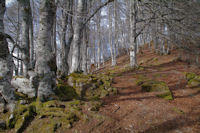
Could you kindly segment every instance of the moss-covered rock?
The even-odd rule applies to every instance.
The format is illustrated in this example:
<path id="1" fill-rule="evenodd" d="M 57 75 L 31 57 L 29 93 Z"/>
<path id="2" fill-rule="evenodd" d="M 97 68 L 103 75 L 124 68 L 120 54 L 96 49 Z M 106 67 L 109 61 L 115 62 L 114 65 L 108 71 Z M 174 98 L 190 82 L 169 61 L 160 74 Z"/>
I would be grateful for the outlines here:
<path id="1" fill-rule="evenodd" d="M 196 78 L 194 78 L 188 81 L 188 87 L 193 88 L 200 87 L 200 80 Z"/>
<path id="2" fill-rule="evenodd" d="M 165 82 L 161 81 L 147 80 L 149 81 L 144 81 L 141 85 L 142 91 L 149 92 L 153 92 L 151 91 L 156 92 L 160 92 L 164 91 L 169 90 L 169 89 Z"/>
<path id="3" fill-rule="evenodd" d="M 33 118 L 35 117 L 36 113 L 36 107 L 33 105 L 22 105 L 18 104 L 16 109 L 15 109 L 13 113 L 8 121 L 8 127 L 11 128 L 15 128 L 15 131 L 20 133 L 24 131 L 26 127 Z"/>
<path id="4" fill-rule="evenodd" d="M 158 94 L 157 97 L 162 98 L 168 100 L 173 100 L 173 97 L 170 91 L 171 90 L 167 90 L 167 91 L 161 94 Z"/>
<path id="5" fill-rule="evenodd" d="M 83 114 L 82 114 L 80 106 L 82 104 L 80 100 L 75 100 L 68 102 L 63 102 L 56 100 L 52 100 L 54 101 L 50 101 L 42 103 L 39 101 L 33 103 L 36 107 L 37 116 L 30 126 L 28 127 L 27 132 L 34 133 L 40 132 L 41 133 L 45 133 L 47 132 L 54 133 L 57 129 L 62 128 L 70 128 L 72 127 L 74 122 L 80 120 L 78 119 L 82 119 Z M 41 125 L 40 129 L 36 127 L 39 125 Z"/>
<path id="6" fill-rule="evenodd" d="M 68 84 L 75 89 L 77 94 L 82 98 L 86 99 L 90 99 L 97 98 L 97 100 L 100 96 L 102 98 L 111 94 L 114 94 L 117 93 L 116 89 L 109 89 L 111 88 L 112 78 L 110 75 L 101 74 L 97 75 L 86 75 L 78 73 L 73 73 L 67 78 L 68 80 Z M 113 92 L 114 90 L 114 93 Z"/>
<path id="7" fill-rule="evenodd" d="M 191 88 L 195 88 L 200 87 L 200 76 L 195 74 L 196 73 L 186 72 L 184 73 L 186 80 L 187 78 L 188 84 L 187 86 Z"/>
<path id="8" fill-rule="evenodd" d="M 78 99 L 79 96 L 78 95 L 76 92 L 76 91 L 73 87 L 63 84 L 58 84 L 56 89 L 55 92 L 56 96 L 58 96 L 59 100 L 64 101 L 76 99 Z"/>
<path id="9" fill-rule="evenodd" d="M 191 81 L 190 80 L 195 78 L 196 76 L 196 74 L 191 72 L 185 72 L 184 74 L 187 81 Z"/>
<path id="10" fill-rule="evenodd" d="M 137 85 L 141 86 L 142 91 L 147 92 L 159 92 L 160 94 L 155 95 L 160 98 L 162 98 L 168 100 L 173 100 L 173 97 L 171 92 L 169 88 L 165 82 L 161 81 L 150 80 L 143 76 L 139 76 L 139 79 L 136 81 Z"/>

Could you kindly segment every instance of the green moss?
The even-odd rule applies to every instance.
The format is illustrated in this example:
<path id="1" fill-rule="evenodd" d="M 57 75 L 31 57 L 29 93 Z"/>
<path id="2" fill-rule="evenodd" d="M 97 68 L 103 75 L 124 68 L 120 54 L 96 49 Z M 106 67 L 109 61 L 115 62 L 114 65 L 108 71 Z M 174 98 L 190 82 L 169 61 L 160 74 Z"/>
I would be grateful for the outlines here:
<path id="1" fill-rule="evenodd" d="M 174 106 L 173 111 L 174 111 L 179 114 L 184 114 L 184 111 L 175 107 Z"/>
<path id="2" fill-rule="evenodd" d="M 99 111 L 100 107 L 102 106 L 102 102 L 100 101 L 92 101 L 87 104 L 89 105 L 87 105 L 90 111 Z"/>
<path id="3" fill-rule="evenodd" d="M 191 72 L 186 72 L 184 73 L 186 80 L 190 81 L 190 80 L 195 78 L 196 76 L 196 74 Z"/>
<path id="4" fill-rule="evenodd" d="M 146 81 L 150 79 L 147 78 L 143 75 L 137 75 L 136 79 L 137 77 L 136 84 L 140 86 L 141 85 Z"/>
<path id="5" fill-rule="evenodd" d="M 100 97 L 102 98 L 109 95 L 109 92 L 106 90 L 102 90 L 101 92 L 101 96 Z"/>
<path id="6" fill-rule="evenodd" d="M 15 97 L 16 95 L 17 100 L 21 100 L 28 99 L 28 95 L 18 92 L 15 92 Z"/>
<path id="7" fill-rule="evenodd" d="M 36 113 L 36 107 L 33 105 L 22 105 L 18 104 L 16 109 L 14 110 L 13 114 L 13 118 L 11 119 L 9 119 L 8 123 L 8 127 L 11 128 L 15 128 L 15 131 L 18 132 L 22 132 L 26 127 L 31 120 L 35 117 Z"/>
<path id="8" fill-rule="evenodd" d="M 188 86 L 192 88 L 195 88 L 200 86 L 200 80 L 194 78 L 194 79 L 189 80 L 188 82 Z"/>
<path id="9" fill-rule="evenodd" d="M 22 78 L 26 78 L 23 76 L 18 75 L 20 76 L 14 76 L 13 79 Z"/>
<path id="10" fill-rule="evenodd" d="M 168 100 L 173 100 L 173 97 L 170 91 L 167 91 L 161 94 L 158 94 L 157 97 L 162 98 Z"/>
<path id="11" fill-rule="evenodd" d="M 57 87 L 57 89 L 55 91 L 56 96 L 58 96 L 59 100 L 64 101 L 75 99 L 79 98 L 78 97 L 78 94 L 76 92 L 74 88 L 67 85 L 58 84 Z"/>
<path id="12" fill-rule="evenodd" d="M 149 92 L 153 91 L 156 92 L 160 92 L 165 91 L 169 89 L 165 82 L 161 81 L 147 80 L 149 81 L 144 81 L 141 86 L 143 92 L 144 91 Z"/>

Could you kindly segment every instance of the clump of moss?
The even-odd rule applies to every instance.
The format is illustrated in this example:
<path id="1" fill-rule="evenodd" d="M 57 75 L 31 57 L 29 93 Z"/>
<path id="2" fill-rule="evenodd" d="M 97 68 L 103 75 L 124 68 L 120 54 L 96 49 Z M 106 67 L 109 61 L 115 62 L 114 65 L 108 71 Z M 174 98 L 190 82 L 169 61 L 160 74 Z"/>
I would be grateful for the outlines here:
<path id="1" fill-rule="evenodd" d="M 78 97 L 79 97 L 74 88 L 67 85 L 62 84 L 58 84 L 56 89 L 55 92 L 56 96 L 58 96 L 59 100 L 64 101 L 66 101 L 74 99 L 78 99 Z"/>
<path id="2" fill-rule="evenodd" d="M 43 133 L 48 132 L 52 133 L 59 129 L 60 128 L 71 128 L 74 122 L 77 121 L 82 118 L 83 115 L 80 108 L 81 102 L 80 100 L 75 100 L 68 102 L 63 102 L 56 100 L 52 100 L 54 101 L 50 101 L 42 103 L 39 101 L 34 102 L 36 103 L 31 103 L 36 106 L 37 117 L 36 118 L 28 128 L 27 131 L 30 132 L 39 132 Z M 43 125 L 41 127 L 37 129 L 38 124 L 39 125 Z"/>
<path id="3" fill-rule="evenodd" d="M 190 80 L 195 78 L 196 76 L 196 74 L 191 72 L 185 72 L 184 74 L 187 81 L 191 81 Z"/>
<path id="4" fill-rule="evenodd" d="M 195 78 L 188 81 L 188 87 L 193 88 L 200 87 L 200 80 L 197 78 Z"/>
<path id="5" fill-rule="evenodd" d="M 138 75 L 137 77 L 136 84 L 140 86 L 141 85 L 146 81 L 150 79 L 147 78 L 143 75 Z"/>
<path id="6" fill-rule="evenodd" d="M 158 94 L 157 97 L 162 98 L 168 100 L 173 100 L 173 97 L 170 91 L 171 90 L 167 90 L 167 91 L 161 94 Z"/>
<path id="7" fill-rule="evenodd" d="M 183 73 L 185 74 L 185 77 L 188 82 L 188 87 L 193 88 L 195 88 L 200 87 L 200 76 L 195 74 L 196 73 L 187 72 Z"/>
<path id="8" fill-rule="evenodd" d="M 16 109 L 14 111 L 12 115 L 14 116 L 10 119 L 9 119 L 8 123 L 8 127 L 11 128 L 15 128 L 15 131 L 18 132 L 23 132 L 23 131 L 32 119 L 35 117 L 36 113 L 36 107 L 33 105 L 22 105 L 18 104 Z"/>
<path id="9" fill-rule="evenodd" d="M 165 82 L 161 81 L 147 80 L 149 81 L 144 81 L 141 85 L 142 91 L 148 92 L 152 92 L 152 91 L 156 92 L 160 92 L 164 91 L 169 90 L 169 89 Z"/>
<path id="10" fill-rule="evenodd" d="M 68 84 L 75 89 L 77 94 L 83 99 L 97 99 L 102 98 L 109 95 L 114 94 L 116 93 L 116 89 L 115 91 L 114 89 L 115 93 L 113 93 L 113 90 L 109 88 L 113 88 L 111 86 L 112 80 L 112 76 L 103 74 L 95 75 L 86 75 L 79 73 L 72 73 L 68 78 Z"/>
<path id="11" fill-rule="evenodd" d="M 100 101 L 91 101 L 86 104 L 86 105 L 89 111 L 99 111 L 100 107 L 102 106 L 102 102 Z"/>
<path id="12" fill-rule="evenodd" d="M 160 94 L 156 95 L 157 97 L 162 98 L 168 100 L 173 100 L 173 97 L 171 92 L 169 88 L 166 84 L 165 82 L 161 81 L 150 80 L 146 78 L 147 77 L 141 75 L 140 77 L 139 75 L 139 79 L 136 81 L 137 85 L 141 86 L 142 91 L 147 92 L 160 92 Z"/>

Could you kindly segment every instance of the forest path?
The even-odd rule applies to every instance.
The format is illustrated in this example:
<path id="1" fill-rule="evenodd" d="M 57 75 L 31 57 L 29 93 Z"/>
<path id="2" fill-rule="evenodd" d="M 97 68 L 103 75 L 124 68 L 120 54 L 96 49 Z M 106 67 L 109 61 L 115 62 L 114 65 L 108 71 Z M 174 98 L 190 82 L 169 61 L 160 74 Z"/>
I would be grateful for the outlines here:
<path id="1" fill-rule="evenodd" d="M 184 78 L 183 72 L 193 71 L 194 72 L 199 73 L 197 69 L 190 67 L 185 63 L 174 60 L 176 56 L 173 56 L 166 58 L 166 56 L 161 56 L 156 60 L 161 64 L 152 66 L 147 64 L 143 71 L 131 71 L 122 73 L 115 77 L 113 83 L 113 87 L 118 88 L 119 92 L 117 96 L 108 97 L 104 99 L 104 107 L 100 108 L 100 113 L 115 120 L 109 123 L 103 124 L 97 128 L 94 132 L 104 132 L 109 133 L 113 132 L 124 133 L 140 133 L 138 132 L 147 133 L 166 133 L 170 132 L 175 133 L 200 133 L 200 89 L 191 89 L 186 86 L 187 82 Z M 136 85 L 135 81 L 139 75 L 141 75 L 154 80 L 158 80 L 166 82 L 172 92 L 174 96 L 174 100 L 169 101 L 164 99 L 158 98 L 154 92 L 142 92 L 140 87 Z M 151 58 L 156 58 L 151 56 L 146 55 L 146 57 Z M 145 56 L 143 58 L 139 60 L 145 60 Z"/>
<path id="2" fill-rule="evenodd" d="M 200 89 L 192 89 L 187 87 L 187 81 L 185 80 L 183 72 L 193 72 L 200 74 L 199 68 L 189 65 L 183 62 L 177 60 L 178 55 L 178 51 L 173 51 L 173 54 L 169 55 L 161 56 L 157 55 L 153 52 L 148 50 L 144 50 L 142 54 L 138 54 L 138 64 L 144 68 L 139 70 L 127 69 L 129 59 L 128 55 L 120 56 L 117 60 L 118 64 L 114 67 L 111 66 L 109 61 L 105 63 L 105 67 L 100 70 L 96 71 L 96 73 L 114 74 L 112 86 L 118 88 L 118 94 L 114 96 L 109 96 L 103 99 L 103 107 L 100 108 L 99 112 L 89 112 L 89 115 L 92 116 L 88 122 L 84 123 L 80 121 L 68 132 L 79 133 L 200 133 Z M 142 92 L 140 86 L 137 86 L 135 81 L 141 76 L 149 79 L 163 81 L 168 85 L 174 97 L 174 100 L 167 100 L 157 97 L 155 92 Z"/>

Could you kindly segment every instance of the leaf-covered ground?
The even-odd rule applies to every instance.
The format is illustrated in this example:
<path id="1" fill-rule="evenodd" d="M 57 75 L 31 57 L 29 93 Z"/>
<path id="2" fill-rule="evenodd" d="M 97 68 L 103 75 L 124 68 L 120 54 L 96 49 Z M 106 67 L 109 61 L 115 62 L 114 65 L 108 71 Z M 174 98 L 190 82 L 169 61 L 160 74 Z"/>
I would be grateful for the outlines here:
<path id="1" fill-rule="evenodd" d="M 186 72 L 193 72 L 198 75 L 200 73 L 199 68 L 180 61 L 177 59 L 178 55 L 178 51 L 173 51 L 171 55 L 166 55 L 162 56 L 156 55 L 152 52 L 146 49 L 143 54 L 138 54 L 138 59 L 140 66 L 136 69 L 130 69 L 128 66 L 128 55 L 125 55 L 118 58 L 118 65 L 115 67 L 110 67 L 110 62 L 107 62 L 105 67 L 94 73 L 102 73 L 109 74 L 114 76 L 112 87 L 118 88 L 118 95 L 104 98 L 104 106 L 100 108 L 101 119 L 91 119 L 86 123 L 77 123 L 75 127 L 67 132 L 88 133 L 86 132 L 97 133 L 200 133 L 200 87 L 195 87 L 191 88 L 188 86 L 188 82 L 185 76 Z M 158 92 L 143 92 L 141 86 L 137 85 L 139 79 L 142 80 L 150 79 L 151 80 L 164 82 L 169 88 L 173 98 L 171 101 L 162 97 L 158 97 Z"/>

